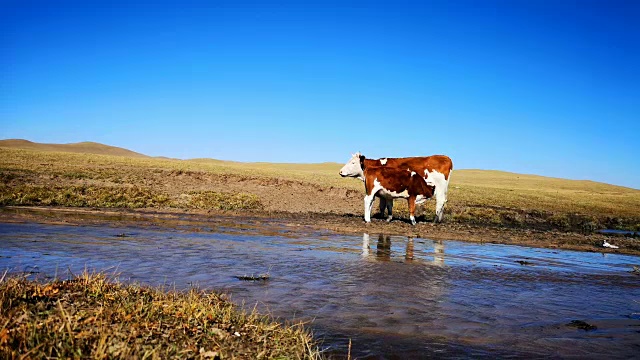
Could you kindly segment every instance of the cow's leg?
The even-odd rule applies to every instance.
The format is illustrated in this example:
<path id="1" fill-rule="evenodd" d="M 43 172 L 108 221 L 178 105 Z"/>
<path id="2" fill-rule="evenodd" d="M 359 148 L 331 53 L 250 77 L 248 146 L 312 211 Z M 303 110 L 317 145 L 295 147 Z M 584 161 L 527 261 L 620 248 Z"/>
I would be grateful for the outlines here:
<path id="1" fill-rule="evenodd" d="M 374 196 L 373 194 L 371 195 L 366 195 L 364 198 L 364 216 L 365 222 L 370 223 L 371 221 L 371 211 L 374 200 Z"/>
<path id="2" fill-rule="evenodd" d="M 415 201 L 416 207 L 416 216 L 417 218 L 422 211 L 423 214 L 426 210 L 426 203 L 429 198 L 428 198 L 423 195 L 418 195 L 416 198 L 416 203 Z"/>
<path id="3" fill-rule="evenodd" d="M 439 221 L 443 221 L 442 220 L 444 209 L 444 207 L 448 201 L 448 190 L 449 184 L 453 170 L 450 170 L 448 178 L 445 180 L 443 190 L 443 194 L 444 200 L 443 209 L 440 215 L 441 215 Z"/>
<path id="4" fill-rule="evenodd" d="M 415 210 L 416 206 L 415 202 L 416 200 L 416 196 L 414 195 L 410 196 L 409 195 L 408 202 L 409 210 L 410 214 L 410 218 L 412 225 L 416 225 L 415 216 Z"/>
<path id="5" fill-rule="evenodd" d="M 429 174 L 429 180 L 435 187 L 434 195 L 436 199 L 436 212 L 434 220 L 434 223 L 442 221 L 443 216 L 444 206 L 446 202 L 446 196 L 447 182 L 445 179 L 443 174 L 436 171 Z"/>
<path id="6" fill-rule="evenodd" d="M 383 197 L 379 197 L 380 202 L 379 205 L 380 216 L 384 218 L 385 210 L 387 207 L 387 199 Z"/>
<path id="7" fill-rule="evenodd" d="M 444 207 L 446 202 L 446 198 L 444 194 L 442 186 L 437 186 L 436 189 L 436 213 L 434 220 L 434 222 L 441 222 L 443 217 Z"/>
<path id="8" fill-rule="evenodd" d="M 442 222 L 444 213 L 444 208 L 448 200 L 448 189 L 450 178 L 451 178 L 452 170 L 449 171 L 449 176 L 446 180 L 443 173 L 435 172 L 431 174 L 436 183 L 435 193 L 436 199 L 436 214 L 434 222 Z"/>
<path id="9" fill-rule="evenodd" d="M 392 216 L 393 203 L 393 199 L 390 199 L 386 200 L 386 206 L 388 214 L 387 220 L 385 221 L 389 222 L 392 220 L 393 214 Z"/>

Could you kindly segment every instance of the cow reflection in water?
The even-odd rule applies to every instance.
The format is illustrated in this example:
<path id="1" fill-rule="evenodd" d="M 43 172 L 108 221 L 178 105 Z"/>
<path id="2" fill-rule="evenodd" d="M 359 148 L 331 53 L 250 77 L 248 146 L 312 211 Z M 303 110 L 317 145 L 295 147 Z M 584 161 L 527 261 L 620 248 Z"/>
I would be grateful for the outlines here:
<path id="1" fill-rule="evenodd" d="M 392 259 L 391 236 L 382 234 L 379 233 L 375 249 L 375 259 L 383 261 L 391 261 Z M 433 260 L 428 262 L 438 266 L 444 266 L 445 263 L 444 244 L 442 240 L 433 241 L 434 246 L 433 255 Z M 404 262 L 413 262 L 415 257 L 414 248 L 414 237 L 407 237 L 404 258 Z M 370 235 L 367 233 L 363 233 L 362 256 L 366 258 L 372 257 L 373 253 L 370 242 Z M 421 261 L 420 255 L 416 261 Z"/>

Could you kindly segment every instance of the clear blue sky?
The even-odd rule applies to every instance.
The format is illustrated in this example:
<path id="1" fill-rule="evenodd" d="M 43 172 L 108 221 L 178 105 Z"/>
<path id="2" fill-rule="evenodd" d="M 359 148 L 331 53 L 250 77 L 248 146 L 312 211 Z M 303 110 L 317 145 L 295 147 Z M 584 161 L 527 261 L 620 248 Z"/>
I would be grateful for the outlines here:
<path id="1" fill-rule="evenodd" d="M 95 141 L 157 156 L 276 162 L 346 162 L 352 152 L 361 151 L 370 158 L 446 154 L 452 157 L 455 168 L 493 169 L 575 179 L 591 179 L 640 189 L 640 1 L 539 0 L 467 1 L 252 1 L 56 1 L 0 0 L 0 138 L 19 138 L 48 143 Z"/>

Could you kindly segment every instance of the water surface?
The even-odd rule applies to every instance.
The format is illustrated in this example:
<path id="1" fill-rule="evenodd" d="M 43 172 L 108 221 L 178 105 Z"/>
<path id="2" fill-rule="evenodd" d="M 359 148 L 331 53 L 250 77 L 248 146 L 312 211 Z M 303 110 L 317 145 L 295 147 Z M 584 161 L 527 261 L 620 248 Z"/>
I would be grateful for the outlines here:
<path id="1" fill-rule="evenodd" d="M 210 229 L 199 227 L 158 228 L 24 224 L 0 224 L 0 269 L 62 277 L 88 269 L 119 273 L 121 279 L 153 285 L 167 284 L 183 289 L 193 286 L 226 292 L 234 302 L 284 319 L 307 321 L 332 356 L 345 356 L 350 339 L 352 356 L 376 359 L 394 358 L 527 357 L 629 358 L 640 354 L 640 277 L 631 272 L 633 266 L 640 266 L 640 258 L 632 256 L 530 248 L 517 246 L 446 241 L 368 234 L 349 236 L 319 231 L 295 231 L 279 221 L 249 221 L 239 224 L 235 219 L 227 225 Z M 239 280 L 238 276 L 268 274 L 270 280 L 251 282 Z M 568 325 L 576 319 L 597 326 L 596 330 L 588 331 Z"/>

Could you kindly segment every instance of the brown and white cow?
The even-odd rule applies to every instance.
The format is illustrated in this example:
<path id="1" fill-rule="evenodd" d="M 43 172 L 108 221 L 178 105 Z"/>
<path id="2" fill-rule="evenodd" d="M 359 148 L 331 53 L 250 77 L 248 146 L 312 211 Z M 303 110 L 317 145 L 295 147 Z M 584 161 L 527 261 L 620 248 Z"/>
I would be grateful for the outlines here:
<path id="1" fill-rule="evenodd" d="M 363 155 L 357 153 L 352 155 L 352 159 L 340 170 L 340 175 L 344 177 L 356 177 L 364 180 L 361 174 L 362 167 L 380 166 L 393 168 L 408 169 L 419 174 L 424 178 L 428 185 L 435 186 L 436 210 L 436 214 L 434 222 L 442 221 L 444 211 L 444 207 L 447 201 L 448 187 L 450 178 L 453 168 L 451 159 L 445 155 L 435 155 L 423 157 L 392 158 L 372 159 L 368 159 Z M 380 211 L 383 215 L 386 207 L 388 213 L 388 221 L 392 220 L 392 213 L 393 201 L 380 196 Z"/>
<path id="2" fill-rule="evenodd" d="M 434 192 L 434 187 L 427 184 L 423 177 L 411 170 L 391 167 L 387 166 L 368 166 L 362 161 L 359 166 L 360 171 L 359 175 L 364 181 L 366 194 L 364 198 L 364 214 L 365 222 L 371 222 L 371 209 L 375 196 L 386 199 L 391 202 L 396 198 L 404 198 L 408 200 L 411 224 L 415 225 L 415 207 L 416 203 L 421 203 L 432 197 Z M 343 168 L 340 173 L 341 175 L 348 172 Z"/>

